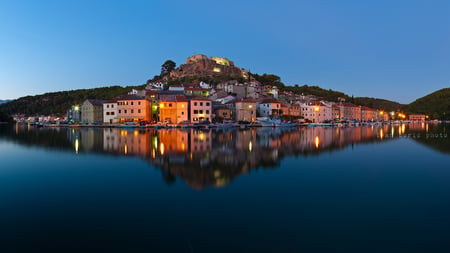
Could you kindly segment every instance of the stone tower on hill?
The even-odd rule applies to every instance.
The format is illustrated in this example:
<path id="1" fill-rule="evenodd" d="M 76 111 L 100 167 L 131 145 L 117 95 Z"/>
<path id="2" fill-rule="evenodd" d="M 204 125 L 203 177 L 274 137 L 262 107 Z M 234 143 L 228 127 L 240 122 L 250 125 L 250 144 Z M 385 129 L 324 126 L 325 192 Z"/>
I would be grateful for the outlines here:
<path id="1" fill-rule="evenodd" d="M 196 76 L 200 77 L 227 76 L 231 76 L 248 78 L 248 71 L 235 66 L 233 62 L 226 58 L 214 57 L 209 57 L 209 59 L 206 55 L 198 54 L 187 58 L 186 63 L 181 65 L 170 73 L 170 78 L 175 79 L 183 77 Z"/>

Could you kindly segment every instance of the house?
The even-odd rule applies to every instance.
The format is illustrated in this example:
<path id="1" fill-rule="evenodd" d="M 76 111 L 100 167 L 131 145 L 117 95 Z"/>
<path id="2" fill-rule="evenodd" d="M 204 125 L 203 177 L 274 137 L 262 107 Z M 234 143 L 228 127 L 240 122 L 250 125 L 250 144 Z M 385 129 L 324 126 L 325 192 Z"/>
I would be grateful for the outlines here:
<path id="1" fill-rule="evenodd" d="M 200 97 L 195 97 L 190 100 L 190 121 L 193 123 L 198 123 L 205 120 L 210 121 L 211 121 L 212 107 L 212 101 L 206 98 Z"/>
<path id="2" fill-rule="evenodd" d="M 409 120 L 414 121 L 418 121 L 422 122 L 426 120 L 426 115 L 420 114 L 412 114 L 410 115 L 409 116 Z"/>
<path id="3" fill-rule="evenodd" d="M 374 109 L 368 107 L 362 106 L 361 107 L 361 121 L 367 122 L 370 121 L 377 121 L 378 119 L 378 111 Z"/>
<path id="4" fill-rule="evenodd" d="M 232 120 L 233 114 L 233 110 L 229 108 L 226 106 L 221 105 L 213 109 L 214 110 L 215 120 L 219 122 L 223 122 L 223 120 Z"/>
<path id="5" fill-rule="evenodd" d="M 301 112 L 301 116 L 306 120 L 313 123 L 321 123 L 329 121 L 331 121 L 333 117 L 332 110 L 332 105 L 326 103 L 322 101 L 318 102 L 310 103 L 304 103 L 300 105 Z"/>
<path id="6" fill-rule="evenodd" d="M 117 113 L 118 112 L 117 99 L 111 99 L 113 100 L 109 100 L 103 103 L 103 123 L 110 124 L 116 123 L 118 122 Z"/>
<path id="7" fill-rule="evenodd" d="M 345 102 L 340 102 L 338 104 L 340 111 L 340 118 L 344 118 L 354 120 L 361 120 L 361 107 L 359 106 L 357 106 L 351 103 Z"/>
<path id="8" fill-rule="evenodd" d="M 119 123 L 125 123 L 123 122 L 133 121 L 137 122 L 142 121 L 149 121 L 152 119 L 151 115 L 151 102 L 143 96 L 131 95 L 124 95 L 117 98 L 117 119 Z"/>
<path id="9" fill-rule="evenodd" d="M 169 97 L 163 100 L 160 100 L 159 105 L 159 109 L 160 121 L 167 122 L 173 124 L 178 124 L 184 121 L 188 121 L 188 105 L 189 101 L 186 97 L 181 95 L 178 95 L 173 97 Z"/>
<path id="10" fill-rule="evenodd" d="M 281 108 L 281 104 L 277 99 L 271 98 L 265 98 L 260 101 L 258 107 L 258 112 L 260 116 L 265 117 L 269 117 L 273 115 L 280 115 L 282 112 Z"/>
<path id="11" fill-rule="evenodd" d="M 282 104 L 281 107 L 284 116 L 296 117 L 300 117 L 301 116 L 300 109 L 300 105 L 298 104 Z"/>
<path id="12" fill-rule="evenodd" d="M 240 99 L 234 101 L 235 107 L 235 117 L 236 121 L 241 121 L 254 122 L 256 118 L 256 112 L 257 108 L 256 105 L 256 101 L 251 99 Z"/>
<path id="13" fill-rule="evenodd" d="M 209 91 L 208 89 L 198 88 L 184 88 L 184 94 L 188 96 L 199 96 L 208 97 L 209 95 Z"/>
<path id="14" fill-rule="evenodd" d="M 82 103 L 81 108 L 81 122 L 91 124 L 95 122 L 103 122 L 103 106 L 104 100 L 92 99 L 87 99 Z"/>

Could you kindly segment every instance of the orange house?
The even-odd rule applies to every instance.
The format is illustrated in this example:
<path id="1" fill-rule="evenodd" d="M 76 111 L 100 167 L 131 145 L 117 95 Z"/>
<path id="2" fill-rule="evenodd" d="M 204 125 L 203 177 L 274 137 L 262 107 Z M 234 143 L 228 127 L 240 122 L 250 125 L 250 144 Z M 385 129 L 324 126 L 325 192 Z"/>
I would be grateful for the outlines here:
<path id="1" fill-rule="evenodd" d="M 189 102 L 185 96 L 179 95 L 180 96 L 169 97 L 165 99 L 160 101 L 159 105 L 160 121 L 166 121 L 172 124 L 178 124 L 184 121 L 188 121 L 188 102 Z"/>

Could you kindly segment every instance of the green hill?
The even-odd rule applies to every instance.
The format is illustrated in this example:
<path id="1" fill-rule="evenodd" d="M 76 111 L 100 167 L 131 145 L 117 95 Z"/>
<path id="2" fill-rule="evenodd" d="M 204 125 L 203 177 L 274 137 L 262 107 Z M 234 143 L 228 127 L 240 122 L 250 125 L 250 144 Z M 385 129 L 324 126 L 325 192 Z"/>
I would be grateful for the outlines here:
<path id="1" fill-rule="evenodd" d="M 106 87 L 90 89 L 83 89 L 66 91 L 47 93 L 40 95 L 23 97 L 12 101 L 8 103 L 0 105 L 0 112 L 9 115 L 20 113 L 28 115 L 34 115 L 38 114 L 47 115 L 60 115 L 65 114 L 70 107 L 75 104 L 79 104 L 89 98 L 104 99 L 111 99 L 119 95 L 126 94 L 132 89 L 143 89 L 144 86 L 129 86 L 125 87 L 117 86 L 109 86 L 111 87 Z"/>
<path id="2" fill-rule="evenodd" d="M 450 120 L 450 88 L 445 88 L 440 90 L 439 90 L 425 96 L 416 100 L 410 104 L 403 107 L 403 110 L 407 113 L 417 113 L 430 115 L 431 119 L 443 119 Z"/>

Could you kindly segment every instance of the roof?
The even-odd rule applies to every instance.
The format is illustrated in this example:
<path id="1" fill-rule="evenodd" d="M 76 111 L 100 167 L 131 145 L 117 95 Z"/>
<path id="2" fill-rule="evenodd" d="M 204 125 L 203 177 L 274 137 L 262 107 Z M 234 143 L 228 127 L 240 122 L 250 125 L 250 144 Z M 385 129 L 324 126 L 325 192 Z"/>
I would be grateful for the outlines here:
<path id="1" fill-rule="evenodd" d="M 361 110 L 372 111 L 376 111 L 376 110 L 365 106 L 361 106 Z"/>
<path id="2" fill-rule="evenodd" d="M 176 95 L 174 96 L 169 96 L 164 98 L 159 101 L 161 102 L 187 102 L 189 101 L 185 96 L 181 95 Z"/>
<path id="3" fill-rule="evenodd" d="M 204 101 L 210 101 L 212 100 L 205 97 L 192 97 L 191 100 L 195 100 L 199 101 L 197 100 Z"/>
<path id="4" fill-rule="evenodd" d="M 200 88 L 185 88 L 186 91 L 208 91 L 208 89 Z"/>
<path id="5" fill-rule="evenodd" d="M 351 103 L 346 102 L 342 102 L 341 105 L 343 105 L 345 107 L 357 107 L 357 106 Z"/>
<path id="6" fill-rule="evenodd" d="M 252 99 L 246 98 L 240 98 L 242 99 L 237 99 L 233 100 L 237 103 L 239 102 L 246 103 L 256 103 L 256 101 Z"/>
<path id="7" fill-rule="evenodd" d="M 260 101 L 261 104 L 276 103 L 280 103 L 277 99 L 271 98 L 266 98 Z"/>

